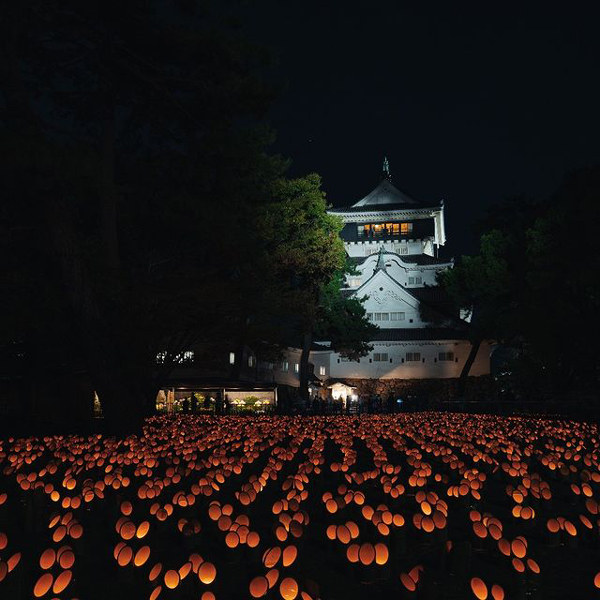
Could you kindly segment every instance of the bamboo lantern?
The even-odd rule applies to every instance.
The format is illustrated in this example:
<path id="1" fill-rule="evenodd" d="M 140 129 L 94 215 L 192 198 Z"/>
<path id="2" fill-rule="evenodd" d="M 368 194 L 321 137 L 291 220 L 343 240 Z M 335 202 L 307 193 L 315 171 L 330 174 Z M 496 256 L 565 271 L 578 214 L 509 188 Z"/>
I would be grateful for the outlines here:
<path id="1" fill-rule="evenodd" d="M 51 589 L 54 579 L 53 575 L 49 573 L 44 573 L 37 581 L 33 590 L 33 594 L 37 599 L 45 595 Z"/>
<path id="2" fill-rule="evenodd" d="M 295 600 L 298 595 L 299 589 L 298 584 L 295 579 L 289 577 L 285 577 L 281 582 L 279 587 L 279 591 L 281 596 L 284 600 Z"/>
<path id="3" fill-rule="evenodd" d="M 488 590 L 486 585 L 483 580 L 477 577 L 472 577 L 470 584 L 473 594 L 477 600 L 488 600 Z"/>
<path id="4" fill-rule="evenodd" d="M 260 598 L 264 597 L 267 593 L 270 587 L 269 582 L 267 578 L 263 576 L 258 576 L 253 579 L 250 583 L 249 588 L 250 595 L 254 598 Z"/>
<path id="5" fill-rule="evenodd" d="M 203 562 L 200 566 L 198 570 L 198 576 L 201 582 L 207 585 L 211 584 L 216 578 L 217 572 L 216 568 L 213 563 L 207 562 Z"/>
<path id="6" fill-rule="evenodd" d="M 66 570 L 61 572 L 54 582 L 52 589 L 53 594 L 60 594 L 67 588 L 70 583 L 72 579 L 72 570 Z"/>

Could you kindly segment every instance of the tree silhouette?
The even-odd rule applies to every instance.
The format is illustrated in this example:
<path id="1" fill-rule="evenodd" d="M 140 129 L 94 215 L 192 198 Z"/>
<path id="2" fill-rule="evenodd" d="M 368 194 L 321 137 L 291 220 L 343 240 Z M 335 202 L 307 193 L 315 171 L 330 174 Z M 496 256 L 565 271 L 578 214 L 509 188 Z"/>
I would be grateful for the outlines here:
<path id="1" fill-rule="evenodd" d="M 66 341 L 76 351 L 103 403 L 104 413 L 113 427 L 132 427 L 151 409 L 157 390 L 179 353 L 193 343 L 228 338 L 239 327 L 240 303 L 246 304 L 256 234 L 251 225 L 256 208 L 269 197 L 269 183 L 284 171 L 285 162 L 264 153 L 273 136 L 260 122 L 273 92 L 254 75 L 263 57 L 224 24 L 223 13 L 188 2 L 90 3 L 33 0 L 4 6 L 0 67 L 3 75 L 1 130 L 3 154 L 7 159 L 2 224 L 5 266 L 12 272 L 13 301 L 5 299 L 7 314 L 19 331 L 5 332 L 8 337 L 34 338 L 42 328 L 49 333 L 60 319 L 61 336 L 45 350 L 49 356 Z M 166 351 L 167 360 L 157 369 L 155 360 L 158 351 Z"/>

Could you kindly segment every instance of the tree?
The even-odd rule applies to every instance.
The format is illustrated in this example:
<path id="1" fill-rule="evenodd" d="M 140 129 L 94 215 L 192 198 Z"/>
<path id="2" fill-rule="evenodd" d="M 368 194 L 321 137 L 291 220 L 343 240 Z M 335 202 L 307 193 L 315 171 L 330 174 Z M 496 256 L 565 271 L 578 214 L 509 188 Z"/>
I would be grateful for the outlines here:
<path id="1" fill-rule="evenodd" d="M 6 301 L 9 318 L 23 327 L 6 335 L 40 339 L 40 330 L 52 331 L 57 314 L 45 306 L 47 297 L 61 310 L 61 342 L 65 339 L 83 363 L 102 401 L 105 415 L 113 427 L 133 427 L 150 411 L 159 386 L 181 351 L 194 342 L 230 338 L 238 328 L 240 309 L 252 292 L 248 250 L 256 245 L 255 232 L 247 227 L 253 212 L 269 195 L 269 183 L 284 172 L 285 162 L 265 154 L 273 135 L 259 123 L 273 94 L 254 74 L 262 56 L 225 27 L 221 14 L 193 2 L 99 3 L 29 0 L 4 5 L 0 68 L 3 78 L 0 143 L 7 159 L 2 222 L 3 266 L 13 270 L 25 263 L 29 269 L 13 279 L 14 299 L 27 298 L 25 303 Z M 155 360 L 158 351 L 166 351 L 166 360 L 158 369 Z M 52 355 L 56 343 L 45 350 Z"/>
<path id="2" fill-rule="evenodd" d="M 369 342 L 380 329 L 366 318 L 366 310 L 363 305 L 365 298 L 348 297 L 342 289 L 345 276 L 355 274 L 356 269 L 347 263 L 344 269 L 336 273 L 329 283 L 323 285 L 320 301 L 319 317 L 316 327 L 316 333 L 320 339 L 327 340 L 331 343 L 332 350 L 351 360 L 356 360 L 367 355 L 374 347 Z"/>
<path id="3" fill-rule="evenodd" d="M 294 330 L 300 339 L 302 351 L 300 365 L 300 389 L 303 400 L 308 400 L 309 355 L 322 308 L 323 291 L 345 264 L 345 250 L 339 234 L 342 224 L 338 218 L 328 214 L 324 193 L 320 188 L 320 177 L 314 173 L 305 177 L 291 180 L 281 178 L 275 181 L 272 191 L 273 202 L 266 207 L 260 219 L 260 230 L 265 243 L 264 250 L 269 266 L 263 270 L 269 274 L 269 282 L 265 281 L 272 299 L 286 328 Z"/>
<path id="4" fill-rule="evenodd" d="M 600 166 L 578 170 L 568 176 L 558 190 L 543 206 L 543 210 L 527 233 L 527 301 L 524 305 L 523 331 L 528 343 L 528 351 L 541 365 L 556 394 L 563 400 L 565 395 L 582 394 L 598 397 L 598 383 L 600 375 L 600 362 L 595 344 L 590 342 L 591 328 L 597 320 L 600 307 L 600 252 L 597 241 L 597 228 L 600 221 Z M 573 242 L 573 250 L 563 246 L 563 240 Z"/>
<path id="5" fill-rule="evenodd" d="M 515 310 L 514 293 L 516 285 L 509 260 L 510 248 L 510 239 L 501 230 L 493 230 L 482 235 L 479 254 L 474 256 L 464 256 L 454 268 L 440 273 L 439 278 L 440 283 L 446 290 L 457 308 L 468 311 L 470 315 L 469 338 L 471 349 L 460 374 L 457 390 L 457 398 L 464 398 L 468 375 L 482 343 L 485 339 L 503 340 L 509 336 L 513 328 L 511 317 Z"/>

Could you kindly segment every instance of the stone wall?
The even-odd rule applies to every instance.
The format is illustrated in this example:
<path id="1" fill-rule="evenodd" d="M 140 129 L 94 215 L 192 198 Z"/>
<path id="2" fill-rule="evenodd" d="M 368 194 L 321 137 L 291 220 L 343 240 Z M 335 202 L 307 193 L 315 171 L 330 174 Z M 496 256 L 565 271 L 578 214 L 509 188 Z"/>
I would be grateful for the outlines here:
<path id="1" fill-rule="evenodd" d="M 351 379 L 347 378 L 343 380 L 349 384 L 357 387 L 358 396 L 368 397 L 375 394 L 379 394 L 386 399 L 391 392 L 395 397 L 407 400 L 411 397 L 422 402 L 435 403 L 448 401 L 456 399 L 457 378 L 433 379 Z M 469 377 L 466 388 L 466 400 L 490 400 L 494 393 L 494 380 L 490 375 L 476 377 Z"/>

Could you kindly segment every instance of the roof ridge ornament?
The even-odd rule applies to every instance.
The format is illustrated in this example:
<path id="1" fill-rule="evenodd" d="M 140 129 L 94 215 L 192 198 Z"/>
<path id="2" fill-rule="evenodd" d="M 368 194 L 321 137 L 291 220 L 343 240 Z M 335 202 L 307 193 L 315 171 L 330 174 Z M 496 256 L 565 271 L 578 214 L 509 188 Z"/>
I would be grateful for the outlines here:
<path id="1" fill-rule="evenodd" d="M 383 165 L 382 175 L 382 179 L 386 179 L 391 182 L 391 175 L 390 171 L 389 162 L 386 156 L 384 156 Z"/>
<path id="2" fill-rule="evenodd" d="M 386 271 L 386 267 L 384 255 L 385 251 L 383 243 L 380 247 L 375 271 L 381 270 Z"/>

